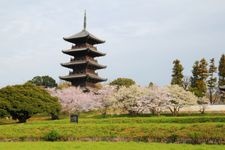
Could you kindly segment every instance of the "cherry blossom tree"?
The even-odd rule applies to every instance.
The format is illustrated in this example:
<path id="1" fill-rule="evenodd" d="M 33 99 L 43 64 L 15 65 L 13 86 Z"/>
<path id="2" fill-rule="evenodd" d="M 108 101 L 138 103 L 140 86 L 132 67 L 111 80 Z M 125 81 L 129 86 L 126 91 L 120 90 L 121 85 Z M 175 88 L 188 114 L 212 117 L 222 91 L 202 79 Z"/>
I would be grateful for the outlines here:
<path id="1" fill-rule="evenodd" d="M 133 115 L 138 114 L 149 113 L 156 114 L 157 112 L 158 116 L 164 107 L 165 108 L 167 103 L 169 103 L 168 100 L 168 94 L 166 89 L 165 88 L 161 88 L 156 86 L 152 86 L 148 88 L 144 87 L 142 87 L 135 85 L 133 85 L 129 87 L 121 87 L 115 94 L 114 92 L 114 97 L 113 97 L 115 104 L 116 107 L 128 112 L 129 114 Z"/>
<path id="2" fill-rule="evenodd" d="M 188 91 L 185 91 L 183 88 L 176 85 L 170 85 L 172 86 L 167 86 L 166 88 L 168 92 L 169 103 L 167 104 L 167 108 L 170 110 L 173 115 L 177 115 L 180 109 L 181 108 L 186 105 L 192 105 L 197 104 L 197 100 L 198 100 L 196 96 L 192 93 Z"/>
<path id="3" fill-rule="evenodd" d="M 123 112 L 127 112 L 131 115 L 134 115 L 139 113 L 144 110 L 140 107 L 141 102 L 139 102 L 137 101 L 141 99 L 141 97 L 147 93 L 147 90 L 144 88 L 140 87 L 136 85 L 130 85 L 132 86 L 128 87 L 123 86 L 119 88 L 117 92 L 115 92 L 113 96 L 110 98 L 115 102 L 114 105 L 116 107 L 122 109 Z"/>
<path id="4" fill-rule="evenodd" d="M 115 99 L 111 98 L 116 91 L 116 87 L 115 86 L 107 85 L 102 85 L 104 86 L 95 93 L 96 94 L 96 98 L 97 100 L 100 104 L 99 110 L 101 111 L 102 115 L 104 115 L 104 117 L 107 113 L 108 109 L 112 107 L 115 102 Z"/>
<path id="5" fill-rule="evenodd" d="M 86 111 L 97 110 L 101 110 L 104 115 L 105 115 L 109 107 L 113 105 L 113 102 L 111 98 L 110 100 L 110 96 L 114 93 L 116 87 L 108 85 L 104 85 L 102 88 L 96 91 L 97 90 L 91 90 L 88 92 L 83 92 L 83 90 L 78 87 L 68 87 L 60 89 L 53 88 L 49 88 L 48 90 L 52 96 L 54 96 L 58 97 L 62 106 L 63 111 L 71 113 L 88 112 Z"/>
<path id="6" fill-rule="evenodd" d="M 71 113 L 88 112 L 86 111 L 94 110 L 98 109 L 101 105 L 100 101 L 98 101 L 98 95 L 94 94 L 96 93 L 90 92 L 84 93 L 80 88 L 72 87 L 67 87 L 69 88 L 57 89 L 48 89 L 52 96 L 54 96 L 58 97 L 62 106 L 63 111 Z"/>
<path id="7" fill-rule="evenodd" d="M 169 103 L 169 99 L 167 91 L 164 87 L 153 86 L 146 89 L 149 91 L 146 94 L 141 97 L 142 98 L 137 101 L 143 105 L 141 105 L 144 110 L 149 110 L 153 115 L 158 114 L 156 115 L 160 115 L 161 111 L 166 108 L 167 104 Z"/>
<path id="8" fill-rule="evenodd" d="M 117 107 L 123 109 L 121 110 L 126 111 L 130 114 L 133 115 L 137 114 L 150 113 L 150 111 L 153 115 L 156 113 L 159 115 L 163 108 L 165 108 L 167 103 L 168 103 L 168 95 L 166 90 L 164 89 L 166 88 L 161 88 L 156 86 L 152 86 L 148 88 L 144 87 L 142 87 L 135 85 L 133 85 L 129 87 L 121 87 L 114 95 L 114 103 L 115 101 Z"/>

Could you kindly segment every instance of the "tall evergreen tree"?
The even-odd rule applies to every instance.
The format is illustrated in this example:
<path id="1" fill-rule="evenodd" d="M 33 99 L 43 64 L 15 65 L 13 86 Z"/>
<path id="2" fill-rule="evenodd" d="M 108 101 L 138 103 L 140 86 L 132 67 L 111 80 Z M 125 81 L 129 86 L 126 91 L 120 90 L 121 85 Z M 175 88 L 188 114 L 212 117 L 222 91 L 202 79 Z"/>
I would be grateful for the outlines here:
<path id="1" fill-rule="evenodd" d="M 205 96 L 205 95 L 207 91 L 207 86 L 206 82 L 208 75 L 208 70 L 207 68 L 208 64 L 207 62 L 204 58 L 200 60 L 200 62 L 198 61 L 197 60 L 193 66 L 193 68 L 192 72 L 193 76 L 191 78 L 191 91 L 195 93 L 196 96 L 201 97 Z"/>
<path id="2" fill-rule="evenodd" d="M 214 75 L 214 73 L 218 72 L 217 71 L 217 67 L 215 66 L 215 62 L 213 57 L 210 61 L 210 63 L 208 73 L 209 77 L 207 81 L 208 88 L 209 94 L 209 99 L 211 104 L 213 104 L 213 92 L 215 91 L 217 79 Z"/>
<path id="3" fill-rule="evenodd" d="M 182 87 L 183 85 L 183 76 L 184 78 L 182 71 L 183 71 L 183 67 L 179 60 L 177 59 L 173 61 L 174 67 L 173 65 L 172 73 L 172 77 L 171 84 L 173 84 L 171 85 L 176 84 Z"/>
<path id="4" fill-rule="evenodd" d="M 191 88 L 195 88 L 197 85 L 196 86 L 196 81 L 197 81 L 199 77 L 198 76 L 198 71 L 199 61 L 195 61 L 195 62 L 192 68 L 193 68 L 192 71 L 192 75 L 190 81 L 191 79 Z"/>
<path id="5" fill-rule="evenodd" d="M 219 86 L 221 86 L 225 85 L 225 54 L 223 54 L 220 59 L 219 64 L 218 70 L 219 72 L 218 71 L 219 79 L 219 83 L 218 81 Z"/>

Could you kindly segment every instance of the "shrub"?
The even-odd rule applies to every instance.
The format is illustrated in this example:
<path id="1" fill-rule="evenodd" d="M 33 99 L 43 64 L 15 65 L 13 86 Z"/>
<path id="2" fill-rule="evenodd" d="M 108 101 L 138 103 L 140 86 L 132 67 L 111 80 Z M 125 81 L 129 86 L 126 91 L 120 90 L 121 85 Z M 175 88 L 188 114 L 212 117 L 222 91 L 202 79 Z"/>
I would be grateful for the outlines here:
<path id="1" fill-rule="evenodd" d="M 195 132 L 191 132 L 189 135 L 189 136 L 191 140 L 191 142 L 190 140 L 191 144 L 200 144 L 200 141 L 198 140 L 200 140 L 199 137 L 200 137 L 199 134 L 200 133 Z"/>
<path id="2" fill-rule="evenodd" d="M 50 87 L 48 88 L 56 87 L 57 86 L 56 82 L 52 77 L 48 76 L 36 76 L 31 80 L 27 82 L 34 84 L 38 86 L 44 86 L 45 88 Z"/>
<path id="3" fill-rule="evenodd" d="M 178 135 L 173 133 L 168 137 L 168 142 L 171 143 L 175 143 L 177 141 Z"/>
<path id="4" fill-rule="evenodd" d="M 0 104 L 0 109 L 4 109 L 5 110 L 11 115 L 14 120 L 18 119 L 20 123 L 27 122 L 25 121 L 34 115 L 34 114 L 41 113 L 47 113 L 52 115 L 50 116 L 55 116 L 56 114 L 57 116 L 60 111 L 61 107 L 59 103 L 57 98 L 51 96 L 47 91 L 40 87 L 38 87 L 32 84 L 25 84 L 23 85 L 7 86 L 7 87 L 0 89 L 0 99 L 1 97 Z"/>
<path id="5" fill-rule="evenodd" d="M 111 85 L 115 85 L 120 87 L 121 86 L 129 87 L 130 86 L 135 84 L 135 81 L 131 79 L 127 78 L 118 78 L 116 79 L 109 84 Z"/>
<path id="6" fill-rule="evenodd" d="M 60 134 L 55 130 L 53 130 L 49 132 L 44 136 L 44 140 L 47 141 L 56 141 L 60 139 Z"/>

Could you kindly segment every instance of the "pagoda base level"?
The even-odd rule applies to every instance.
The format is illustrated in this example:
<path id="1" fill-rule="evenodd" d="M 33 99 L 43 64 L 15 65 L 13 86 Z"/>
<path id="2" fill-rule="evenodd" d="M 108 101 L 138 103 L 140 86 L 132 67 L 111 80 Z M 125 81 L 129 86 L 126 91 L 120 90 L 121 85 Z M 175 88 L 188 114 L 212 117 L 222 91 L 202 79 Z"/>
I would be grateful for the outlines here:
<path id="1" fill-rule="evenodd" d="M 95 87 L 96 83 L 90 82 L 77 81 L 73 81 L 72 83 L 71 81 L 71 85 L 77 87 Z"/>

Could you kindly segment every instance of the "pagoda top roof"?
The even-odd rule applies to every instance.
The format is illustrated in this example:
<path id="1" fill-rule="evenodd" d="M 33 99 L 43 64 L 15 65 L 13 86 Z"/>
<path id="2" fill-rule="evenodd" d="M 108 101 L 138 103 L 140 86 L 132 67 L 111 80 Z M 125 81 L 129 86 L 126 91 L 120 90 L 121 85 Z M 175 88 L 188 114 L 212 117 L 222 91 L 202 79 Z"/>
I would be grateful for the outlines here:
<path id="1" fill-rule="evenodd" d="M 90 33 L 85 29 L 84 29 L 80 32 L 75 34 L 68 37 L 63 37 L 64 40 L 75 44 L 85 42 L 93 44 L 100 44 L 105 42 L 105 41 L 98 38 L 92 34 Z"/>
<path id="2" fill-rule="evenodd" d="M 75 34 L 68 37 L 63 37 L 64 40 L 75 44 L 83 43 L 98 44 L 104 43 L 105 41 L 98 38 L 92 34 L 87 31 L 86 28 L 86 12 L 85 10 L 84 19 L 83 30 L 80 32 Z"/>

